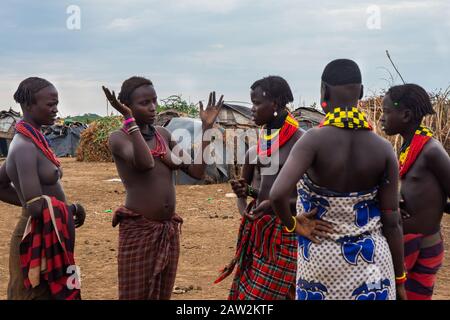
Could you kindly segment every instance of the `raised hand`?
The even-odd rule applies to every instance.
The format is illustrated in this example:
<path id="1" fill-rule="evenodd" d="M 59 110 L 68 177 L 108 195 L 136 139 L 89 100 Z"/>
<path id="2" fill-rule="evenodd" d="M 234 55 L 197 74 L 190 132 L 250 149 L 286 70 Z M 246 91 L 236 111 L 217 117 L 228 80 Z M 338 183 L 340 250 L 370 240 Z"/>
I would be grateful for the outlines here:
<path id="1" fill-rule="evenodd" d="M 215 91 L 210 93 L 207 107 L 204 110 L 203 104 L 201 101 L 199 102 L 200 108 L 200 118 L 204 127 L 212 127 L 223 105 L 223 96 L 222 94 L 219 100 L 216 105 L 216 95 Z"/>
<path id="2" fill-rule="evenodd" d="M 102 88 L 104 92 L 106 97 L 113 108 L 115 109 L 126 118 L 130 117 L 132 116 L 132 112 L 130 108 L 124 104 L 123 104 L 117 100 L 114 90 L 111 94 L 111 92 L 109 89 L 104 86 L 102 86 Z"/>
<path id="3" fill-rule="evenodd" d="M 332 225 L 330 223 L 320 220 L 314 218 L 317 213 L 317 208 L 315 208 L 308 213 L 296 217 L 297 221 L 295 232 L 299 235 L 303 236 L 309 239 L 314 243 L 318 243 L 322 242 L 316 236 L 327 238 L 331 232 L 333 233 Z"/>

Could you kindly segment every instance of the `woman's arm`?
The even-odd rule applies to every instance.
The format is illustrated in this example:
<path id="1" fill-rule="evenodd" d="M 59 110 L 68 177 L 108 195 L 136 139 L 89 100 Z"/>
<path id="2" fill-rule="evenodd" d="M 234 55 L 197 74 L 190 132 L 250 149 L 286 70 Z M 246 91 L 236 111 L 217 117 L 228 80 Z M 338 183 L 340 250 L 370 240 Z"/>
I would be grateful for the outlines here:
<path id="1" fill-rule="evenodd" d="M 388 243 L 391 253 L 393 261 L 395 274 L 396 277 L 402 277 L 405 271 L 404 262 L 403 232 L 400 212 L 399 211 L 399 196 L 398 189 L 399 179 L 398 162 L 390 144 L 386 148 L 388 155 L 385 170 L 387 176 L 387 180 L 379 189 L 378 196 L 381 212 L 382 231 Z M 401 285 L 397 285 L 397 293 L 401 299 L 405 299 L 404 286 L 400 284 Z"/>
<path id="2" fill-rule="evenodd" d="M 114 156 L 118 157 L 125 161 L 129 166 L 134 168 L 139 171 L 147 171 L 153 169 L 155 164 L 153 156 L 151 154 L 150 150 L 143 137 L 139 130 L 138 130 L 130 134 L 131 140 L 131 146 L 129 143 L 127 138 L 126 140 L 125 134 L 119 131 L 113 132 L 110 136 L 108 143 L 109 148 L 111 152 Z"/>
<path id="3" fill-rule="evenodd" d="M 427 162 L 426 162 L 429 168 L 434 175 L 438 180 L 447 197 L 450 197 L 450 157 L 441 144 L 436 144 L 425 153 L 425 155 Z"/>
<path id="4" fill-rule="evenodd" d="M 318 210 L 314 210 L 304 215 L 298 216 L 293 220 L 291 196 L 295 188 L 297 183 L 312 164 L 315 156 L 315 145 L 317 141 L 315 138 L 314 128 L 306 133 L 296 142 L 291 151 L 286 162 L 282 168 L 271 189 L 270 194 L 270 200 L 273 209 L 288 229 L 294 229 L 297 234 L 304 236 L 316 243 L 320 242 L 315 236 L 326 236 L 326 232 L 332 232 L 332 225 L 326 222 L 316 219 L 312 219 Z"/>
<path id="5" fill-rule="evenodd" d="M 254 173 L 256 168 L 256 163 L 251 163 L 250 159 L 250 155 L 255 152 L 255 147 L 249 149 L 246 153 L 245 158 L 245 162 L 242 167 L 241 177 L 238 181 L 243 189 L 248 190 L 248 186 L 252 186 L 252 182 L 254 177 Z M 243 216 L 245 215 L 247 207 L 247 198 L 249 195 L 247 191 L 244 196 L 237 198 L 237 206 L 240 214 Z M 258 189 L 252 187 L 252 198 L 256 199 L 258 195 Z"/>
<path id="6" fill-rule="evenodd" d="M 11 180 L 9 178 L 6 172 L 6 161 L 0 168 L 0 201 L 1 201 L 17 206 L 22 206 L 22 205 L 15 189 L 11 184 Z"/>
<path id="7" fill-rule="evenodd" d="M 39 199 L 43 194 L 40 179 L 38 173 L 38 156 L 36 147 L 31 142 L 25 141 L 17 147 L 16 153 L 28 155 L 26 156 L 19 156 L 14 159 L 17 172 L 18 180 L 20 187 L 20 192 L 26 204 L 25 208 L 30 217 L 40 217 L 44 206 L 44 199 Z"/>
<path id="8" fill-rule="evenodd" d="M 131 139 L 131 147 L 127 147 L 128 144 L 122 133 L 118 132 L 111 134 L 109 141 L 109 148 L 114 155 L 124 160 L 128 164 L 139 171 L 147 171 L 153 169 L 155 164 L 153 157 L 147 144 L 135 122 L 134 121 L 128 124 L 129 135 Z M 132 113 L 129 107 L 119 102 L 116 97 L 114 91 L 111 93 L 108 88 L 102 87 L 105 94 L 110 103 L 116 110 L 122 114 L 125 119 L 129 119 L 132 118 Z"/>

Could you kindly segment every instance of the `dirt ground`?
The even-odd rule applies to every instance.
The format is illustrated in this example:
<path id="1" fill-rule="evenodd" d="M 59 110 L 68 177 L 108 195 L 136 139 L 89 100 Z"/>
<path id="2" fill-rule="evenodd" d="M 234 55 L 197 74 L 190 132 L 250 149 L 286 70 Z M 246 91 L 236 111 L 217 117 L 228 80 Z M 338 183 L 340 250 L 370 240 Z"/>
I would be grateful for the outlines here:
<path id="1" fill-rule="evenodd" d="M 177 211 L 184 219 L 181 240 L 181 253 L 176 282 L 176 291 L 173 295 L 173 299 L 226 299 L 231 280 L 231 276 L 218 285 L 213 284 L 219 270 L 229 262 L 234 253 L 236 237 L 239 224 L 239 216 L 235 204 L 235 199 L 225 197 L 231 190 L 228 184 L 201 186 L 177 186 Z M 120 182 L 107 182 L 106 180 L 118 177 L 113 163 L 81 163 L 71 159 L 63 159 L 64 176 L 62 181 L 69 202 L 81 202 L 88 212 L 84 227 L 77 229 L 76 258 L 82 273 L 82 295 L 84 299 L 117 299 L 117 267 L 116 263 L 118 232 L 118 228 L 112 228 L 111 223 L 112 213 L 108 210 L 113 210 L 121 204 L 124 198 L 124 190 Z M 10 237 L 20 214 L 20 209 L 0 202 L 0 267 L 0 299 L 5 299 L 8 279 L 8 261 Z M 434 299 L 450 299 L 450 259 L 448 258 L 449 246 L 446 241 L 445 249 L 447 258 L 439 273 Z M 448 239 L 450 234 L 450 216 L 444 216 L 443 229 L 444 238 Z"/>

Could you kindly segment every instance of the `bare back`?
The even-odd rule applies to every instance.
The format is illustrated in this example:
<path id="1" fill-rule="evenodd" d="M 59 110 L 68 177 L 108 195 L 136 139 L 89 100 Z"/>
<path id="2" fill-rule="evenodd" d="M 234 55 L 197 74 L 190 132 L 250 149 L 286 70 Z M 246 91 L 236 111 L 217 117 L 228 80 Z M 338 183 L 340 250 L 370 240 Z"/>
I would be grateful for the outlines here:
<path id="1" fill-rule="evenodd" d="M 322 128 L 311 129 L 314 136 L 315 143 L 313 147 L 315 149 L 313 162 L 307 173 L 312 180 L 317 184 L 330 190 L 338 192 L 352 192 L 368 190 L 381 184 L 386 174 L 386 167 L 388 155 L 393 153 L 392 147 L 388 142 L 371 131 L 365 130 L 348 130 L 332 127 L 324 127 Z"/>

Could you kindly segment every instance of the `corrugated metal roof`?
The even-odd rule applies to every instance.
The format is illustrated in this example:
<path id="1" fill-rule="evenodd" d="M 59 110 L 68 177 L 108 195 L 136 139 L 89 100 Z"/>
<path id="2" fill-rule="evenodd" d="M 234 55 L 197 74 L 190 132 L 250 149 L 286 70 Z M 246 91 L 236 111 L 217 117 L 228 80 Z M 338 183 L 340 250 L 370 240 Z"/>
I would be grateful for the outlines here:
<path id="1" fill-rule="evenodd" d="M 20 113 L 13 111 L 15 110 L 10 109 L 9 111 L 0 111 L 0 132 L 7 133 L 8 133 L 13 125 L 19 120 L 20 120 Z"/>
<path id="2" fill-rule="evenodd" d="M 226 103 L 222 106 L 226 108 L 228 108 L 227 107 L 232 109 L 246 117 L 250 119 L 251 119 L 252 115 L 251 109 L 248 107 L 232 104 Z"/>

